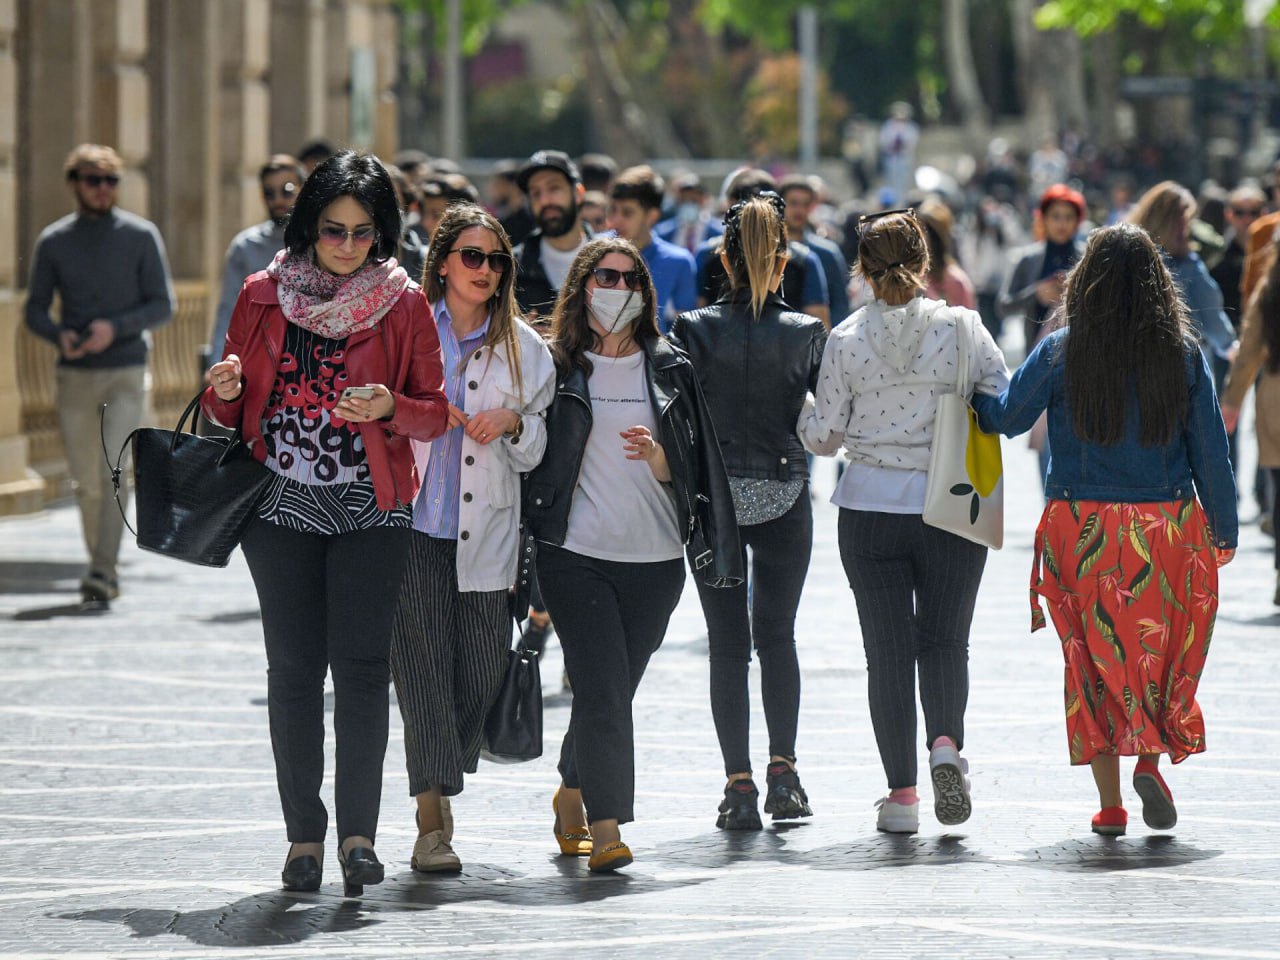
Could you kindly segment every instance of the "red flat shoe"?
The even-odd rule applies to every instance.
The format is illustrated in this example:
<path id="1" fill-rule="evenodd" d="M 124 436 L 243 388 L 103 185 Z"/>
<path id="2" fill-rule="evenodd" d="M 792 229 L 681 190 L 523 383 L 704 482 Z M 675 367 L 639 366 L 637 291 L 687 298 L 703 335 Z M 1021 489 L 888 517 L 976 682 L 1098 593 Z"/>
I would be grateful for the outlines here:
<path id="1" fill-rule="evenodd" d="M 1095 833 L 1106 836 L 1121 836 L 1125 834 L 1127 823 L 1127 812 L 1122 806 L 1104 807 L 1092 818 L 1092 829 Z"/>
<path id="2" fill-rule="evenodd" d="M 1134 788 L 1143 801 L 1143 819 L 1147 826 L 1156 830 L 1168 830 L 1173 828 L 1177 821 L 1177 813 L 1170 790 L 1153 763 L 1140 759 L 1135 769 L 1133 780 Z"/>

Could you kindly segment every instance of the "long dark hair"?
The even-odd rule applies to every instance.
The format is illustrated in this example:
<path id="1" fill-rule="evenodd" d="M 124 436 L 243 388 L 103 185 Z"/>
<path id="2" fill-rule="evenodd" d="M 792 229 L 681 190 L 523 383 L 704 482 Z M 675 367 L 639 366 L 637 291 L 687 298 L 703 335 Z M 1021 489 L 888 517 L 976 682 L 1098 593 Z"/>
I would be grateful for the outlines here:
<path id="1" fill-rule="evenodd" d="M 516 330 L 520 315 L 514 292 L 516 266 L 509 237 L 499 221 L 478 205 L 465 202 L 456 202 L 448 206 L 433 235 L 424 266 L 421 282 L 429 303 L 434 304 L 446 296 L 447 279 L 439 274 L 439 266 L 452 251 L 459 235 L 470 227 L 480 227 L 489 230 L 498 242 L 498 251 L 507 255 L 508 267 L 499 277 L 495 292 L 488 302 L 490 317 L 485 343 L 491 350 L 500 344 L 505 345 L 509 370 L 519 398 L 523 402 L 523 386 L 520 361 L 520 345 Z"/>
<path id="2" fill-rule="evenodd" d="M 396 254 L 401 234 L 401 214 L 392 179 L 380 160 L 371 154 L 348 150 L 333 155 L 316 167 L 304 181 L 286 227 L 284 242 L 290 253 L 297 256 L 308 256 L 317 241 L 320 215 L 327 206 L 341 197 L 350 196 L 360 204 L 371 218 L 377 235 L 369 256 L 374 262 L 383 262 Z"/>
<path id="3" fill-rule="evenodd" d="M 571 265 L 553 315 L 550 347 L 558 372 L 562 375 L 575 368 L 583 370 L 589 377 L 593 366 L 584 353 L 598 349 L 601 339 L 590 327 L 588 319 L 589 305 L 585 282 L 591 272 L 607 254 L 616 252 L 628 256 L 641 276 L 642 313 L 632 325 L 632 338 L 652 344 L 661 336 L 657 323 L 656 296 L 647 265 L 637 248 L 629 241 L 616 237 L 591 240 L 579 251 Z"/>
<path id="4" fill-rule="evenodd" d="M 1260 286 L 1249 302 L 1248 311 L 1260 311 L 1260 320 L 1262 324 L 1263 341 L 1267 349 L 1266 369 L 1272 373 L 1280 373 L 1280 244 L 1273 243 L 1268 253 L 1270 257 L 1270 264 Z"/>
<path id="5" fill-rule="evenodd" d="M 1189 410 L 1186 364 L 1188 354 L 1195 346 L 1185 305 L 1155 243 L 1145 230 L 1133 224 L 1124 223 L 1094 231 L 1088 241 L 1083 256 L 1067 277 L 1062 310 L 1067 329 L 1064 352 L 1067 395 L 1074 431 L 1082 440 L 1111 447 L 1124 441 L 1126 420 L 1136 394 L 1140 442 L 1144 446 L 1166 445 L 1184 426 Z"/>

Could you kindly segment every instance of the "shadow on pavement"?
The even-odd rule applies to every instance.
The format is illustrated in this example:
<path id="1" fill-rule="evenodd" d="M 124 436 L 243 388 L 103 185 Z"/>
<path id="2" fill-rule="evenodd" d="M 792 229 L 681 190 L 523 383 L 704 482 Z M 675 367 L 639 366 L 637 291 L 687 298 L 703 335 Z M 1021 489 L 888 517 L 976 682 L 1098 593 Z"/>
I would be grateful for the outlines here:
<path id="1" fill-rule="evenodd" d="M 78 589 L 79 582 L 85 571 L 85 561 L 68 562 L 60 561 L 17 560 L 0 559 L 0 593 L 19 594 L 52 593 L 67 589 Z"/>
<path id="2" fill-rule="evenodd" d="M 12 619 L 16 621 L 44 621 L 62 617 L 96 617 L 109 614 L 109 608 L 106 604 L 86 603 L 78 602 L 47 607 L 25 609 L 19 611 L 13 615 Z"/>
<path id="3" fill-rule="evenodd" d="M 1109 837 L 1093 836 L 1068 840 L 1052 846 L 1023 851 L 1021 865 L 1086 873 L 1093 872 L 1140 870 L 1179 866 L 1215 858 L 1221 855 L 1222 851 L 1201 849 L 1182 842 L 1170 835 L 1150 835 L 1138 837 Z"/>
<path id="4" fill-rule="evenodd" d="M 202 946 L 236 948 L 299 944 L 319 934 L 358 932 L 380 921 L 379 913 L 431 910 L 448 905 L 482 901 L 516 906 L 547 907 L 596 903 L 620 896 L 659 892 L 700 884 L 703 880 L 662 881 L 623 873 L 608 875 L 589 874 L 584 860 L 571 862 L 558 880 L 540 876 L 523 878 L 504 868 L 486 865 L 469 866 L 463 874 L 449 876 L 397 875 L 375 889 L 367 888 L 364 900 L 338 899 L 339 885 L 332 881 L 318 894 L 265 893 L 246 897 L 222 907 L 184 912 L 149 909 L 100 909 L 52 915 L 55 919 L 125 925 L 139 938 L 174 934 Z"/>
<path id="5" fill-rule="evenodd" d="M 168 934 L 181 936 L 197 944 L 213 947 L 265 947 L 300 943 L 318 934 L 356 932 L 377 922 L 376 909 L 366 902 L 340 900 L 332 901 L 276 892 L 245 897 L 224 907 L 186 912 L 149 909 L 103 909 L 54 915 L 57 919 L 125 925 L 131 929 L 134 937 L 145 938 Z"/>
<path id="6" fill-rule="evenodd" d="M 248 610 L 222 612 L 201 618 L 201 622 L 212 624 L 227 624 L 231 625 L 261 620 L 260 610 L 256 607 Z"/>
<path id="7" fill-rule="evenodd" d="M 852 842 L 805 850 L 788 848 L 785 834 L 793 830 L 803 830 L 807 824 L 801 822 L 778 824 L 760 831 L 725 831 L 680 841 L 676 844 L 659 847 L 661 860 L 696 868 L 713 869 L 747 861 L 765 860 L 823 870 L 865 870 L 964 862 L 985 862 L 986 858 L 964 846 L 962 837 L 947 835 L 933 837 L 881 834 Z"/>

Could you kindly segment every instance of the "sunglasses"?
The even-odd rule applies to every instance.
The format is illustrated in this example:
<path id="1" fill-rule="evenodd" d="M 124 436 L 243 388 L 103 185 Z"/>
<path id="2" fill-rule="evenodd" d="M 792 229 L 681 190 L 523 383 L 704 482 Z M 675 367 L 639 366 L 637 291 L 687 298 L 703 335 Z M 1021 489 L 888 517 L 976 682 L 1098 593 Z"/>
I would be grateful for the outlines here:
<path id="1" fill-rule="evenodd" d="M 378 235 L 376 229 L 372 226 L 367 225 L 351 230 L 345 230 L 340 227 L 328 225 L 319 227 L 319 238 L 328 245 L 341 246 L 349 236 L 355 246 L 366 246 L 372 244 Z"/>
<path id="2" fill-rule="evenodd" d="M 264 198 L 268 201 L 272 201 L 278 197 L 282 199 L 286 198 L 295 194 L 298 189 L 296 185 L 292 183 L 287 183 L 278 189 L 266 187 L 262 190 Z"/>
<path id="3" fill-rule="evenodd" d="M 77 173 L 75 177 L 78 181 L 84 183 L 92 188 L 97 188 L 105 184 L 111 187 L 116 187 L 120 181 L 120 176 L 115 174 L 98 174 L 94 173 L 82 174 Z"/>
<path id="4" fill-rule="evenodd" d="M 1243 208 L 1232 206 L 1232 214 L 1239 217 L 1257 217 L 1262 215 L 1262 208 Z"/>
<path id="5" fill-rule="evenodd" d="M 644 278 L 638 270 L 622 271 L 612 268 L 597 267 L 591 271 L 598 287 L 611 289 L 617 287 L 620 281 L 624 281 L 627 288 L 633 291 L 641 291 Z"/>
<path id="6" fill-rule="evenodd" d="M 451 249 L 447 255 L 457 254 L 464 267 L 471 270 L 479 270 L 487 260 L 490 270 L 496 274 L 501 274 L 506 271 L 511 262 L 510 256 L 504 252 L 498 251 L 488 252 L 472 247 Z"/>
<path id="7" fill-rule="evenodd" d="M 907 215 L 914 219 L 916 215 L 915 208 L 897 208 L 859 216 L 857 223 L 859 227 L 878 219 L 894 215 Z"/>

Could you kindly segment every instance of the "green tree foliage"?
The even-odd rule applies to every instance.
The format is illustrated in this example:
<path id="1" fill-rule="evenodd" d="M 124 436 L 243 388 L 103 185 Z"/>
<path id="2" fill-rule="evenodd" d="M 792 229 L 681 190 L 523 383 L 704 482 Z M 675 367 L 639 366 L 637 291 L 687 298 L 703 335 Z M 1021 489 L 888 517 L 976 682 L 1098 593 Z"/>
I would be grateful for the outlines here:
<path id="1" fill-rule="evenodd" d="M 1123 17 L 1132 16 L 1147 27 L 1157 29 L 1174 26 L 1188 29 L 1193 37 L 1200 43 L 1235 39 L 1245 27 L 1244 0 L 1050 0 L 1037 11 L 1036 22 L 1041 29 L 1072 29 L 1085 37 L 1115 29 Z M 1280 5 L 1269 10 L 1265 21 L 1268 26 L 1280 26 Z"/>

